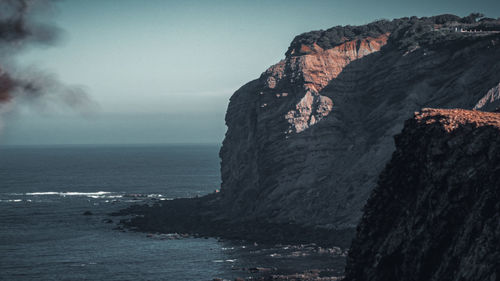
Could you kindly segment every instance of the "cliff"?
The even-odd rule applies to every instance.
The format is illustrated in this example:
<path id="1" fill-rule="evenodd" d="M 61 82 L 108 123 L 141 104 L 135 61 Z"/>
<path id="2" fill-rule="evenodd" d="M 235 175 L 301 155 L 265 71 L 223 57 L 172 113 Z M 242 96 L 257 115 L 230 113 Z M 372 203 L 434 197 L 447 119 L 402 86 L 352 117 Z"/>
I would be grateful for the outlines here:
<path id="1" fill-rule="evenodd" d="M 362 208 L 375 185 L 378 176 L 394 152 L 393 135 L 401 131 L 404 121 L 416 111 L 424 107 L 455 108 L 493 110 L 498 107 L 500 74 L 500 21 L 489 19 L 478 21 L 475 15 L 461 18 L 450 14 L 427 18 L 415 17 L 376 22 L 362 26 L 339 26 L 323 31 L 314 31 L 297 36 L 292 42 L 284 59 L 266 70 L 259 78 L 244 85 L 231 96 L 226 116 L 227 132 L 220 152 L 222 181 L 221 191 L 203 198 L 163 203 L 152 208 L 136 208 L 133 212 L 142 215 L 126 223 L 150 231 L 194 232 L 233 238 L 268 239 L 295 241 L 325 239 L 329 242 L 349 244 L 355 228 L 362 214 Z M 487 32 L 468 31 L 481 26 L 489 27 Z"/>
<path id="2" fill-rule="evenodd" d="M 293 40 L 284 60 L 271 67 L 257 79 L 241 87 L 231 98 L 226 117 L 227 131 L 220 154 L 222 162 L 221 210 L 238 220 L 255 219 L 278 223 L 292 223 L 331 229 L 347 229 L 355 227 L 361 215 L 361 210 L 394 148 L 392 136 L 400 131 L 404 121 L 415 111 L 424 107 L 457 108 L 489 110 L 496 108 L 500 78 L 500 34 L 483 32 L 454 32 L 452 27 L 471 20 L 446 15 L 429 18 L 404 18 L 391 21 L 381 21 L 358 27 L 347 26 L 303 34 Z"/>
<path id="3" fill-rule="evenodd" d="M 425 109 L 406 122 L 401 134 L 395 137 L 396 151 L 380 176 L 378 184 L 368 201 L 349 254 L 345 281 L 408 280 L 498 280 L 500 276 L 500 177 L 500 114 L 475 111 Z"/>

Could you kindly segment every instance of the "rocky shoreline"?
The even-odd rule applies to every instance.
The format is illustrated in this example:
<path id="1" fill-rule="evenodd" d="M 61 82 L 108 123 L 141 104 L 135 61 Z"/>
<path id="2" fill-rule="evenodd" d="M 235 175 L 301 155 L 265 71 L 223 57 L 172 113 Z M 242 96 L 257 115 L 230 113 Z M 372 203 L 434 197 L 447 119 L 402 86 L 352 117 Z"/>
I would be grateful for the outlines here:
<path id="1" fill-rule="evenodd" d="M 208 211 L 203 206 L 204 200 L 200 201 L 196 198 L 156 202 L 154 200 L 152 204 L 135 205 L 108 215 L 120 218 L 116 229 L 123 231 L 135 231 L 145 233 L 146 238 L 161 240 L 174 240 L 194 238 L 216 238 L 221 243 L 229 243 L 244 248 L 253 253 L 268 250 L 270 258 L 279 259 L 286 258 L 289 262 L 285 265 L 288 269 L 270 265 L 261 260 L 260 266 L 254 266 L 232 267 L 233 272 L 239 272 L 239 277 L 229 279 L 211 276 L 212 280 L 220 281 L 237 280 L 258 280 L 262 281 L 301 280 L 305 281 L 320 280 L 326 281 L 343 280 L 343 270 L 348 252 L 347 249 L 353 233 L 349 233 L 343 238 L 346 242 L 342 248 L 337 246 L 338 238 L 332 239 L 331 232 L 326 230 L 316 231 L 293 225 L 275 225 L 256 222 L 240 225 L 232 224 L 228 222 L 214 221 L 209 215 L 201 216 L 200 213 Z M 318 264 L 307 270 L 289 270 L 297 262 L 296 268 L 301 268 L 304 259 L 310 259 L 313 255 L 315 260 L 319 258 L 325 261 L 335 258 L 337 265 L 330 264 L 322 267 Z M 169 216 L 162 215 L 163 222 L 145 219 L 151 217 L 151 209 L 167 213 L 176 210 Z"/>
<path id="2" fill-rule="evenodd" d="M 297 273 L 291 274 L 268 274 L 264 276 L 257 277 L 243 278 L 235 278 L 234 281 L 247 281 L 251 280 L 266 281 L 291 281 L 289 280 L 298 281 L 336 281 L 345 279 L 343 276 L 331 276 L 331 270 L 324 270 L 314 269 L 306 272 Z M 230 280 L 219 278 L 213 278 L 212 281 L 230 281 Z"/>
<path id="3" fill-rule="evenodd" d="M 177 233 L 188 234 L 195 237 L 216 237 L 227 239 L 272 244 L 302 244 L 313 243 L 326 247 L 339 247 L 347 250 L 355 233 L 355 229 L 344 229 L 337 231 L 313 226 L 309 227 L 293 224 L 278 224 L 256 219 L 250 220 L 233 221 L 217 218 L 216 213 L 217 206 L 210 203 L 213 194 L 202 198 L 185 198 L 159 202 L 152 204 L 134 205 L 109 215 L 114 216 L 124 216 L 118 224 L 130 230 L 152 233 Z"/>

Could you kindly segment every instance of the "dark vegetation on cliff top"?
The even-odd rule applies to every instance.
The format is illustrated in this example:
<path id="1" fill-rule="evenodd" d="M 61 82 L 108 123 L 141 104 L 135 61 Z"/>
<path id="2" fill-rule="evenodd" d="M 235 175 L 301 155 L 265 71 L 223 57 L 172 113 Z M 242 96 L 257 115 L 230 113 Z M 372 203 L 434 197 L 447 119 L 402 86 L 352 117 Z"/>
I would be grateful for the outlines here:
<path id="1" fill-rule="evenodd" d="M 391 21 L 383 19 L 365 25 L 355 26 L 336 26 L 326 30 L 313 31 L 302 34 L 295 37 L 286 53 L 287 56 L 294 55 L 300 55 L 300 49 L 301 45 L 305 45 L 309 46 L 316 44 L 324 49 L 329 49 L 348 41 L 370 37 L 376 37 L 386 33 L 392 33 L 391 42 L 396 45 L 399 49 L 410 48 L 420 43 L 421 44 L 426 42 L 430 45 L 435 44 L 435 41 L 443 38 L 443 34 L 447 36 L 446 40 L 449 40 L 450 32 L 454 31 L 455 27 L 459 30 L 462 28 L 466 30 L 500 31 L 500 19 L 485 18 L 481 13 L 473 13 L 468 16 L 462 17 L 450 14 L 446 14 L 429 17 L 407 17 L 396 19 Z M 437 31 L 430 34 L 429 31 Z"/>

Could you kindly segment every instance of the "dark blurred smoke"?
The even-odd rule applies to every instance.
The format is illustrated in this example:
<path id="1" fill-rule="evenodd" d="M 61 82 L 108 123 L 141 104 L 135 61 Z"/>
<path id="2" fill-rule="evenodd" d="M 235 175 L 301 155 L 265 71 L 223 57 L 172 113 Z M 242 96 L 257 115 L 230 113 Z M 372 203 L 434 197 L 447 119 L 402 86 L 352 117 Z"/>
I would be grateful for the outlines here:
<path id="1" fill-rule="evenodd" d="M 11 49 L 10 51 L 16 51 L 24 47 L 29 43 L 35 43 L 49 44 L 55 41 L 59 32 L 57 27 L 44 23 L 33 21 L 39 11 L 50 8 L 51 1 L 45 0 L 2 0 L 0 3 L 0 44 L 2 48 Z M 2 49 L 2 52 L 7 51 Z"/>
<path id="2" fill-rule="evenodd" d="M 49 0 L 0 0 L 0 114 L 12 108 L 16 103 L 46 99 L 58 103 L 62 103 L 79 110 L 84 110 L 93 103 L 81 87 L 69 86 L 62 83 L 52 74 L 31 68 L 20 68 L 16 63 L 16 56 L 26 48 L 43 45 L 52 45 L 56 43 L 60 33 L 60 29 L 52 24 L 44 13 L 53 9 L 53 1 Z"/>

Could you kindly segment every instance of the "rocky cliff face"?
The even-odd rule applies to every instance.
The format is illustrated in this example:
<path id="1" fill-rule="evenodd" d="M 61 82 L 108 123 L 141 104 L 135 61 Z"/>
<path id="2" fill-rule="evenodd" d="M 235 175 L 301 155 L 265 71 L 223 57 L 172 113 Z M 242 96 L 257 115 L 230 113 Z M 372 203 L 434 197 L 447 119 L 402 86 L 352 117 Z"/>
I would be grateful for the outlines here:
<path id="1" fill-rule="evenodd" d="M 403 132 L 396 136 L 396 149 L 391 160 L 380 176 L 378 185 L 368 201 L 349 254 L 345 280 L 351 281 L 404 280 L 500 280 L 500 167 L 500 113 L 487 113 L 478 111 L 425 109 L 406 122 Z"/>
<path id="2" fill-rule="evenodd" d="M 218 199 L 221 216 L 235 221 L 258 220 L 274 223 L 288 223 L 332 229 L 353 229 L 361 216 L 361 210 L 379 175 L 394 150 L 393 135 L 401 131 L 404 121 L 420 108 L 429 107 L 491 110 L 497 107 L 500 76 L 500 33 L 453 32 L 451 27 L 468 20 L 446 15 L 430 18 L 403 18 L 391 22 L 383 21 L 360 27 L 336 27 L 329 30 L 307 33 L 299 36 L 292 42 L 284 60 L 271 67 L 257 79 L 241 87 L 231 98 L 226 117 L 227 131 L 220 154 L 222 161 L 222 188 Z"/>

